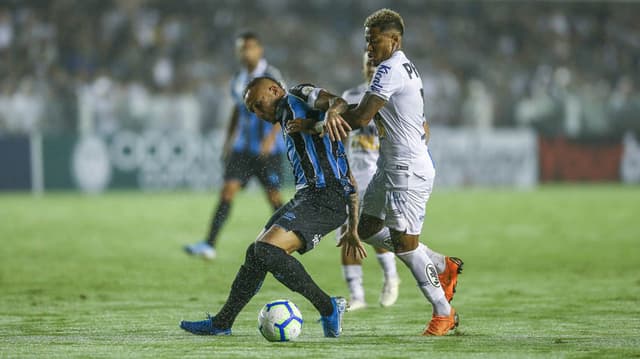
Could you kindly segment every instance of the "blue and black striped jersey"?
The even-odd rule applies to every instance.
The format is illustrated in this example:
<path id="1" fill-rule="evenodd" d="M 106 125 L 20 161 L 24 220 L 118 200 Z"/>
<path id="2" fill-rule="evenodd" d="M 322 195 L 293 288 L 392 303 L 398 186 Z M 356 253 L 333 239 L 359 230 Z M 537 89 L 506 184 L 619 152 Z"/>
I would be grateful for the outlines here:
<path id="1" fill-rule="evenodd" d="M 258 65 L 254 71 L 250 73 L 245 69 L 235 74 L 231 81 L 231 94 L 239 115 L 238 121 L 237 134 L 233 147 L 233 152 L 246 152 L 256 155 L 260 154 L 261 144 L 263 140 L 271 131 L 272 125 L 260 119 L 248 110 L 244 104 L 242 96 L 245 87 L 254 77 L 267 76 L 273 78 L 282 83 L 282 77 L 278 69 L 268 64 L 265 59 L 261 59 Z M 284 143 L 279 139 L 277 139 L 271 154 L 278 154 L 284 152 Z"/>
<path id="2" fill-rule="evenodd" d="M 281 125 L 288 158 L 292 166 L 295 179 L 296 189 L 300 189 L 309 187 L 316 188 L 331 188 L 340 189 L 347 195 L 354 192 L 354 187 L 349 178 L 349 166 L 343 145 L 341 141 L 331 141 L 327 135 L 322 137 L 301 132 L 291 133 L 286 133 L 286 126 L 289 121 L 296 119 L 307 119 L 317 121 L 323 121 L 325 113 L 311 108 L 300 98 L 288 93 L 278 104 L 276 112 L 276 118 Z"/>

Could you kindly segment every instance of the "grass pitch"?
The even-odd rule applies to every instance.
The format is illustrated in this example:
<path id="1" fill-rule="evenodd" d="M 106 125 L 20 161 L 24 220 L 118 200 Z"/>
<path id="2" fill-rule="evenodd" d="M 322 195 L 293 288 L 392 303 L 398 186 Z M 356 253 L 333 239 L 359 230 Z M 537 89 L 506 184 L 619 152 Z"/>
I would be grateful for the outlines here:
<path id="1" fill-rule="evenodd" d="M 365 264 L 365 283 L 369 308 L 345 315 L 344 334 L 340 339 L 323 339 L 317 313 L 304 298 L 287 290 L 269 275 L 262 289 L 237 319 L 232 337 L 199 337 L 184 332 L 177 327 L 180 319 L 201 320 L 207 311 L 214 314 L 224 301 L 246 249 L 271 214 L 261 192 L 243 192 L 238 198 L 219 242 L 219 258 L 212 263 L 187 257 L 180 247 L 202 237 L 217 197 L 213 194 L 175 193 L 112 193 L 98 197 L 51 193 L 37 199 L 25 194 L 0 194 L 0 357 L 14 358 L 37 357 L 55 358 L 88 357 L 329 358 L 568 357 L 640 357 L 640 188 L 620 186 L 551 186 L 528 192 L 485 190 L 435 191 L 429 205 L 422 239 L 436 250 L 463 258 L 466 265 L 453 303 L 461 315 L 460 330 L 444 338 L 428 338 L 419 336 L 430 317 L 430 308 L 402 263 L 397 263 L 403 281 L 398 304 L 385 310 L 376 305 L 382 278 L 373 250 Z M 299 342 L 270 344 L 261 337 L 256 327 L 257 313 L 265 301 L 287 297 L 300 306 L 305 322 Z M 299 258 L 323 289 L 334 295 L 347 295 L 332 234 L 315 250 Z"/>

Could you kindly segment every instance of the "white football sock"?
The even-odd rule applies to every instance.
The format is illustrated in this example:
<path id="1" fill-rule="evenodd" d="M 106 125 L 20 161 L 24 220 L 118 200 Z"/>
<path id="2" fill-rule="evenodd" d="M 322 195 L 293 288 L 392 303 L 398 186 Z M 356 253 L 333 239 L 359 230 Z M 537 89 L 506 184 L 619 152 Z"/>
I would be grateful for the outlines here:
<path id="1" fill-rule="evenodd" d="M 395 254 L 392 252 L 386 252 L 381 254 L 376 254 L 379 263 L 383 271 L 385 279 L 394 278 L 398 276 L 397 271 L 395 258 Z"/>
<path id="2" fill-rule="evenodd" d="M 425 251 L 435 266 L 437 270 L 438 274 L 443 273 L 446 268 L 445 256 L 444 255 L 434 251 L 424 244 L 423 243 L 419 243 L 419 248 Z"/>
<path id="3" fill-rule="evenodd" d="M 363 273 L 361 265 L 342 265 L 343 274 L 344 278 L 348 285 L 350 293 L 351 300 L 365 301 L 365 294 L 363 286 Z"/>
<path id="4" fill-rule="evenodd" d="M 397 253 L 397 255 L 411 271 L 418 284 L 418 286 L 425 296 L 433 306 L 433 313 L 440 316 L 450 315 L 451 306 L 446 299 L 438 277 L 437 272 L 435 267 L 424 250 L 419 247 L 411 251 L 402 253 Z"/>
<path id="5" fill-rule="evenodd" d="M 388 227 L 384 227 L 378 232 L 371 236 L 367 238 L 363 238 L 362 241 L 371 245 L 375 247 L 382 248 L 392 251 L 394 250 L 391 241 L 391 237 L 390 232 Z"/>

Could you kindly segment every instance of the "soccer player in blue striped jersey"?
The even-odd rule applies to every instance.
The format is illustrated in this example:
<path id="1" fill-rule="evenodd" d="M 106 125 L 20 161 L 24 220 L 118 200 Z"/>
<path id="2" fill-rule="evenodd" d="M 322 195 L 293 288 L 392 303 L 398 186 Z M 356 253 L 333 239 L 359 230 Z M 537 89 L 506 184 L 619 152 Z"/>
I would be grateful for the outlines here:
<path id="1" fill-rule="evenodd" d="M 284 144 L 279 134 L 280 128 L 259 119 L 245 108 L 242 96 L 245 87 L 255 77 L 268 76 L 282 82 L 282 77 L 279 70 L 267 63 L 263 56 L 263 48 L 257 34 L 245 31 L 236 38 L 236 55 L 243 68 L 235 74 L 231 81 L 231 93 L 234 105 L 223 148 L 223 161 L 225 162 L 224 181 L 220 194 L 218 204 L 211 218 L 209 228 L 205 240 L 183 247 L 188 254 L 208 259 L 214 259 L 217 253 L 216 246 L 219 234 L 229 215 L 234 197 L 238 191 L 245 187 L 252 177 L 256 177 L 265 190 L 269 203 L 275 212 L 283 203 L 279 192 Z"/>
<path id="2" fill-rule="evenodd" d="M 299 293 L 309 300 L 320 313 L 325 337 L 338 337 L 341 332 L 342 315 L 346 308 L 346 299 L 338 297 L 331 297 L 319 288 L 299 261 L 290 255 L 295 251 L 303 254 L 314 248 L 325 235 L 339 227 L 348 219 L 347 232 L 351 233 L 338 246 L 345 246 L 347 254 L 365 258 L 366 252 L 357 234 L 358 218 L 358 199 L 354 182 L 351 178 L 348 162 L 341 141 L 330 141 L 329 136 L 319 137 L 316 124 L 324 120 L 324 112 L 311 109 L 303 100 L 286 92 L 277 81 L 267 77 L 261 77 L 253 80 L 248 84 L 243 96 L 246 107 L 263 120 L 281 125 L 288 158 L 293 168 L 296 186 L 296 192 L 293 198 L 283 206 L 270 218 L 256 241 L 247 248 L 244 264 L 240 268 L 232 285 L 227 301 L 216 315 L 201 321 L 182 321 L 181 328 L 194 334 L 205 335 L 230 335 L 232 326 L 237 316 L 259 289 L 268 272 L 292 291 Z"/>

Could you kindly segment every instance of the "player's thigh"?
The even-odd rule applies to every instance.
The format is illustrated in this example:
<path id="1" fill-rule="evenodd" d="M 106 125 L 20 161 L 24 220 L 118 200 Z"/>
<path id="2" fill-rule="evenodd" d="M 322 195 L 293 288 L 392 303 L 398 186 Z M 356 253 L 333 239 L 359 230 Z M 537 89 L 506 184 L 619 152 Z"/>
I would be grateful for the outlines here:
<path id="1" fill-rule="evenodd" d="M 367 213 L 362 213 L 359 218 L 358 230 L 358 234 L 361 239 L 366 239 L 374 235 L 384 228 L 384 220 L 380 218 L 366 214 Z"/>
<path id="2" fill-rule="evenodd" d="M 395 253 L 401 253 L 408 252 L 414 250 L 418 247 L 419 243 L 419 235 L 412 234 L 408 234 L 404 232 L 399 232 L 394 230 L 390 230 L 392 243 L 394 248 Z"/>
<path id="3" fill-rule="evenodd" d="M 259 156 L 256 160 L 254 168 L 254 174 L 258 179 L 262 186 L 270 192 L 279 191 L 281 185 L 282 173 L 282 158 L 279 153 L 274 155 L 264 156 Z"/>
<path id="4" fill-rule="evenodd" d="M 242 187 L 242 183 L 237 179 L 228 179 L 224 181 L 223 186 L 221 190 L 221 196 L 222 200 L 228 202 L 232 201 L 237 193 Z"/>
<path id="5" fill-rule="evenodd" d="M 346 199 L 343 195 L 330 190 L 312 191 L 303 191 L 297 192 L 293 199 L 288 202 L 277 211 L 267 223 L 266 228 L 277 226 L 296 234 L 303 244 L 301 248 L 297 249 L 301 254 L 313 249 L 325 235 L 334 230 L 344 223 L 347 217 L 346 206 Z"/>
<path id="6" fill-rule="evenodd" d="M 386 195 L 386 212 L 385 223 L 391 230 L 412 235 L 419 235 L 422 229 L 426 208 L 426 204 L 430 196 L 430 191 L 426 190 L 408 190 L 404 191 L 388 191 Z"/>
<path id="7" fill-rule="evenodd" d="M 225 165 L 224 180 L 227 181 L 236 181 L 240 183 L 241 187 L 245 187 L 252 175 L 253 171 L 254 160 L 252 155 L 244 152 L 232 152 Z"/>
<path id="8" fill-rule="evenodd" d="M 289 254 L 293 253 L 292 252 L 300 250 L 304 244 L 295 232 L 289 231 L 281 227 L 277 226 L 272 226 L 267 229 L 259 236 L 257 240 L 262 242 L 267 243 L 282 249 Z"/>
<path id="9" fill-rule="evenodd" d="M 383 175 L 376 173 L 367 186 L 361 202 L 361 219 L 364 215 L 384 220 L 386 212 L 385 208 L 386 202 L 386 190 Z"/>

